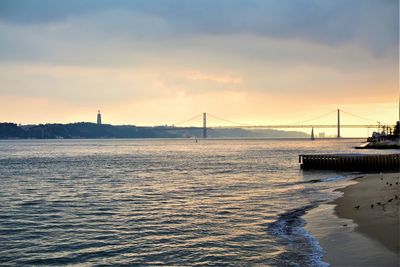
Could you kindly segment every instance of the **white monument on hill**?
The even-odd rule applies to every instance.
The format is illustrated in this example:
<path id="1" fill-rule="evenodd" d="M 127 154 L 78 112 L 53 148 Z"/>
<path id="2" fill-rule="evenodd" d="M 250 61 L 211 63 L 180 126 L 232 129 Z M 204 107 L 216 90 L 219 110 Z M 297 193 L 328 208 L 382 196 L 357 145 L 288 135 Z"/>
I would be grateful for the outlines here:
<path id="1" fill-rule="evenodd" d="M 102 120 L 100 110 L 98 110 L 97 119 L 97 124 L 100 125 L 102 124 Z"/>

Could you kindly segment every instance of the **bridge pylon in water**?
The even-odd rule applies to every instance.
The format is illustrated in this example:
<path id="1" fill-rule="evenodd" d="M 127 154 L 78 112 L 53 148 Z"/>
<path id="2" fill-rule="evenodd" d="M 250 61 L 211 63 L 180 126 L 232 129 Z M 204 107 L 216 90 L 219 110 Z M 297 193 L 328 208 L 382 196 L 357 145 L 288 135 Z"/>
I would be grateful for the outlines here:
<path id="1" fill-rule="evenodd" d="M 207 116 L 205 112 L 203 114 L 203 138 L 207 138 Z"/>
<path id="2" fill-rule="evenodd" d="M 341 138 L 340 129 L 340 109 L 338 109 L 337 112 L 337 138 Z"/>

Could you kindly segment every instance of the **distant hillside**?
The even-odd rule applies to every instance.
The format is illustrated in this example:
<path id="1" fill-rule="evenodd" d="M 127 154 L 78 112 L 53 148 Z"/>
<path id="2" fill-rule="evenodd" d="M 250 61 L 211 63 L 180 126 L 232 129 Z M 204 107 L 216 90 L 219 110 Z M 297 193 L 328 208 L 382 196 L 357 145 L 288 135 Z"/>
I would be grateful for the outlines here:
<path id="1" fill-rule="evenodd" d="M 105 124 L 100 125 L 93 123 L 80 122 L 82 123 L 60 124 L 51 124 L 29 125 L 19 126 L 14 123 L 0 123 L 0 139 L 51 139 L 62 138 L 67 139 L 76 138 L 190 138 L 188 137 L 198 138 L 202 138 L 202 128 L 189 127 L 185 128 L 177 128 L 164 126 L 150 127 L 141 127 L 129 125 L 118 125 L 116 126 Z M 249 130 L 234 128 L 215 129 L 211 128 L 207 130 L 209 138 L 306 138 L 310 135 L 301 132 L 291 131 L 282 131 L 269 129 L 259 130 Z"/>

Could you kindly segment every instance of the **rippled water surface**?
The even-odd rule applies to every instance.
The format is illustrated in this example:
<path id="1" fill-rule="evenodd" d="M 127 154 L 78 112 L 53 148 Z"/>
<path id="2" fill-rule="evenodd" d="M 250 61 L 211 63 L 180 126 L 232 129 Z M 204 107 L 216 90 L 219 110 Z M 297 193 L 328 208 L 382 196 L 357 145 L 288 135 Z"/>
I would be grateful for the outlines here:
<path id="1" fill-rule="evenodd" d="M 352 151 L 355 140 L 325 141 L 285 140 L 201 140 L 197 143 L 192 140 L 60 140 L 48 141 L 29 140 L 25 141 L 0 141 L 0 262 L 9 265 L 154 265 L 211 265 L 215 266 L 232 265 L 285 265 L 289 264 L 320 265 L 321 250 L 313 238 L 301 228 L 304 223 L 298 216 L 319 201 L 328 199 L 341 174 L 328 172 L 303 172 L 299 170 L 298 153 Z"/>

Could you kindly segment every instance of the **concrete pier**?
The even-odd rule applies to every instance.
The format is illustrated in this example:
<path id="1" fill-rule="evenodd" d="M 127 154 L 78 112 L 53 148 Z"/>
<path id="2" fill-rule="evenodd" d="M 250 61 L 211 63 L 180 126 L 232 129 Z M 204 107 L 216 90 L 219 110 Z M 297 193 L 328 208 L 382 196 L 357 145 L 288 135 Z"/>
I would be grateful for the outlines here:
<path id="1" fill-rule="evenodd" d="M 302 169 L 315 169 L 336 170 L 359 171 L 380 171 L 387 170 L 400 171 L 400 154 L 332 154 L 316 154 L 312 155 L 299 155 L 299 161 Z"/>

